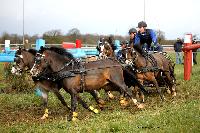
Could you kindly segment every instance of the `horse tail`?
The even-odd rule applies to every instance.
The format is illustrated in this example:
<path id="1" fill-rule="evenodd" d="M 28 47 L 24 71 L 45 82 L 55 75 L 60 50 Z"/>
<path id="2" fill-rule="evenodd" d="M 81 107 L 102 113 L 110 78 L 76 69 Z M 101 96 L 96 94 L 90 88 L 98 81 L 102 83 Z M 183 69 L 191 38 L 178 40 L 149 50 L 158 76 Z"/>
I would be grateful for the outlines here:
<path id="1" fill-rule="evenodd" d="M 165 58 L 169 60 L 169 68 L 170 76 L 173 78 L 174 82 L 174 84 L 176 80 L 174 71 L 175 67 L 175 63 L 172 59 L 167 52 L 161 52 L 159 53 L 165 57 Z"/>
<path id="2" fill-rule="evenodd" d="M 126 67 L 123 67 L 123 70 L 126 71 L 127 74 L 132 77 L 131 79 L 133 80 L 129 80 L 134 84 L 135 84 L 139 87 L 142 92 L 147 94 L 148 92 L 149 91 L 145 90 L 144 86 L 139 82 L 135 75 L 131 72 L 130 73 L 130 69 L 129 71 Z"/>
<path id="3" fill-rule="evenodd" d="M 174 70 L 175 65 L 174 65 L 170 63 L 169 66 L 170 76 L 172 77 L 174 82 L 173 83 L 177 82 L 176 81 Z"/>

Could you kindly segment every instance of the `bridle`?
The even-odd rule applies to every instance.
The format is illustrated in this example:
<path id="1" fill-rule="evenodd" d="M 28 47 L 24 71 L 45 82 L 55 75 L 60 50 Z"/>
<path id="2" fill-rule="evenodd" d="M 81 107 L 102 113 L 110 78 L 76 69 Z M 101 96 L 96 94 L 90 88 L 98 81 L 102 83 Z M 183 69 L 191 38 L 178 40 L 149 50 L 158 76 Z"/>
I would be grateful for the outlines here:
<path id="1" fill-rule="evenodd" d="M 135 50 L 134 52 L 134 49 L 131 49 L 130 47 L 128 47 L 124 49 L 125 51 L 125 56 L 126 60 L 125 63 L 129 65 L 133 66 L 138 58 L 137 59 L 138 55 Z M 130 57 L 132 58 L 128 57 L 129 50 L 132 50 L 130 51 L 131 53 L 129 54 L 133 54 L 135 55 Z"/>
<path id="2" fill-rule="evenodd" d="M 46 54 L 37 53 L 35 58 L 35 62 L 31 70 L 31 74 L 33 75 L 33 69 L 38 69 L 36 68 L 35 67 L 35 66 L 41 64 L 42 59 L 43 59 L 46 65 L 45 69 L 41 72 L 40 73 L 41 76 L 42 74 L 47 72 L 49 69 L 48 69 L 50 65 L 50 64 L 47 60 L 45 57 L 44 59 L 45 55 Z M 70 61 L 66 63 L 58 70 L 54 72 L 49 72 L 47 73 L 55 74 L 60 72 L 65 69 L 65 68 L 71 64 L 72 64 L 72 68 L 74 65 L 74 61 L 75 63 L 74 59 L 71 59 Z"/>
<path id="3" fill-rule="evenodd" d="M 24 66 L 25 65 L 24 58 L 22 54 L 16 54 L 14 59 L 14 63 L 15 63 L 12 68 L 11 72 L 14 74 L 20 75 L 24 69 L 22 68 L 25 67 L 20 65 L 22 62 Z"/>

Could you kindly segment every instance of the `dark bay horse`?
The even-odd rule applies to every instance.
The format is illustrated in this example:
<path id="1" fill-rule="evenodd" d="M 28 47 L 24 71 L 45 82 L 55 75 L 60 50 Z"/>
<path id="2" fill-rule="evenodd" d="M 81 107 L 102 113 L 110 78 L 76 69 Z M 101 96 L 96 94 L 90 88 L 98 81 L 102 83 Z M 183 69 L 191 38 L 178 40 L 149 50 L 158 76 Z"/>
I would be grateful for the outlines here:
<path id="1" fill-rule="evenodd" d="M 32 78 L 34 82 L 35 86 L 39 86 L 42 90 L 42 97 L 43 105 L 45 109 L 44 114 L 41 118 L 42 119 L 44 119 L 48 117 L 48 107 L 47 109 L 48 101 L 48 92 L 51 91 L 53 92 L 65 107 L 70 110 L 70 109 L 67 105 L 67 104 L 62 96 L 59 91 L 62 88 L 57 84 L 47 79 L 49 78 L 45 76 L 40 76 L 42 77 L 32 77 Z M 14 62 L 15 62 L 15 66 L 14 64 L 11 71 L 13 74 L 20 75 L 21 75 L 21 73 L 25 71 L 29 72 L 33 66 L 35 60 L 35 56 L 37 52 L 35 49 L 31 49 L 27 50 L 26 49 L 18 48 L 20 49 L 16 51 Z"/>
<path id="2" fill-rule="evenodd" d="M 33 80 L 35 84 L 35 86 L 39 86 L 42 90 L 42 97 L 43 105 L 45 109 L 44 114 L 41 118 L 42 119 L 44 119 L 48 117 L 48 107 L 47 109 L 48 101 L 48 92 L 51 91 L 52 91 L 65 107 L 67 107 L 68 110 L 71 110 L 70 109 L 62 96 L 59 91 L 62 87 L 58 83 L 54 81 L 52 81 L 51 77 L 50 79 L 51 75 L 47 73 L 45 75 L 41 75 L 36 77 L 32 77 Z M 18 48 L 20 49 L 16 51 L 15 58 L 14 60 L 15 64 L 12 68 L 11 72 L 14 74 L 20 75 L 21 73 L 25 71 L 29 72 L 33 66 L 35 61 L 35 58 L 37 51 L 34 49 L 25 50 L 27 49 Z M 91 94 L 95 99 L 98 104 L 102 104 L 103 102 L 97 95 L 95 92 L 91 92 Z M 69 53 L 66 53 L 65 58 L 66 60 L 70 60 L 74 57 Z M 58 51 L 58 52 L 64 52 L 60 50 L 55 47 L 51 48 Z"/>
<path id="3" fill-rule="evenodd" d="M 53 71 L 51 72 L 59 75 L 63 75 L 63 77 L 60 81 L 60 84 L 61 82 L 63 88 L 71 95 L 71 112 L 69 116 L 69 120 L 73 120 L 76 119 L 77 115 L 76 110 L 76 103 L 77 101 L 81 103 L 82 104 L 84 108 L 88 109 L 96 113 L 94 108 L 92 108 L 85 103 L 79 95 L 78 93 L 85 92 L 83 91 L 89 92 L 94 90 L 98 90 L 109 84 L 113 84 L 118 87 L 119 90 L 123 92 L 132 99 L 133 103 L 139 108 L 143 108 L 143 106 L 137 102 L 137 100 L 133 98 L 132 97 L 128 92 L 128 89 L 124 82 L 123 73 L 123 71 L 121 65 L 116 60 L 112 59 L 107 59 L 99 60 L 83 64 L 81 62 L 77 62 L 75 58 L 69 61 L 66 61 L 63 56 L 63 55 L 56 52 L 52 50 L 46 49 L 47 50 L 44 49 L 36 58 L 35 64 L 31 70 L 32 75 L 36 76 L 44 72 L 48 68 L 49 68 Z"/>
<path id="4" fill-rule="evenodd" d="M 122 52 L 126 59 L 126 63 L 133 66 L 135 70 L 137 77 L 143 85 L 144 80 L 145 81 L 151 81 L 155 86 L 160 96 L 163 101 L 163 95 L 159 86 L 159 81 L 164 81 L 169 88 L 172 93 L 172 96 L 176 96 L 175 84 L 174 65 L 163 53 L 156 53 L 149 55 L 147 53 L 146 57 L 136 50 L 133 48 L 127 48 Z M 141 95 L 143 95 L 142 92 Z"/>

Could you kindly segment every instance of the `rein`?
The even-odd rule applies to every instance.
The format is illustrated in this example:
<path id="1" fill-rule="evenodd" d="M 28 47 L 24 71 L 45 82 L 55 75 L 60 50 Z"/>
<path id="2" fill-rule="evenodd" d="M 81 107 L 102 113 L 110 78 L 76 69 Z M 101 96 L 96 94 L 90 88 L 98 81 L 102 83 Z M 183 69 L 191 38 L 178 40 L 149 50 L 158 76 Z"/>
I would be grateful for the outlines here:
<path id="1" fill-rule="evenodd" d="M 157 66 L 157 62 L 153 56 L 153 55 L 148 54 L 144 54 L 144 57 L 143 57 L 146 61 L 146 66 L 137 68 L 136 66 L 136 63 L 135 63 L 138 59 L 139 56 L 138 55 L 136 52 L 134 52 L 136 57 L 130 61 L 132 67 L 134 65 L 136 67 L 135 71 L 138 73 L 151 72 L 155 72 L 159 71 L 159 68 Z M 147 61 L 149 61 L 150 62 L 152 66 L 147 66 Z M 126 59 L 127 57 L 127 52 L 126 54 Z"/>

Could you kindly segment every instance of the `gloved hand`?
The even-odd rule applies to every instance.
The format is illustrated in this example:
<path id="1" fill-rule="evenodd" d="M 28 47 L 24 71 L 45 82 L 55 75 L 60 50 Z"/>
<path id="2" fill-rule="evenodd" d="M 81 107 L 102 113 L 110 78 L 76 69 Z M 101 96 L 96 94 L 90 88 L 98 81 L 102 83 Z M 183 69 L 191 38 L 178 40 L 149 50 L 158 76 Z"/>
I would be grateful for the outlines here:
<path id="1" fill-rule="evenodd" d="M 155 43 L 153 41 L 151 44 L 151 47 L 154 47 L 155 45 Z"/>

